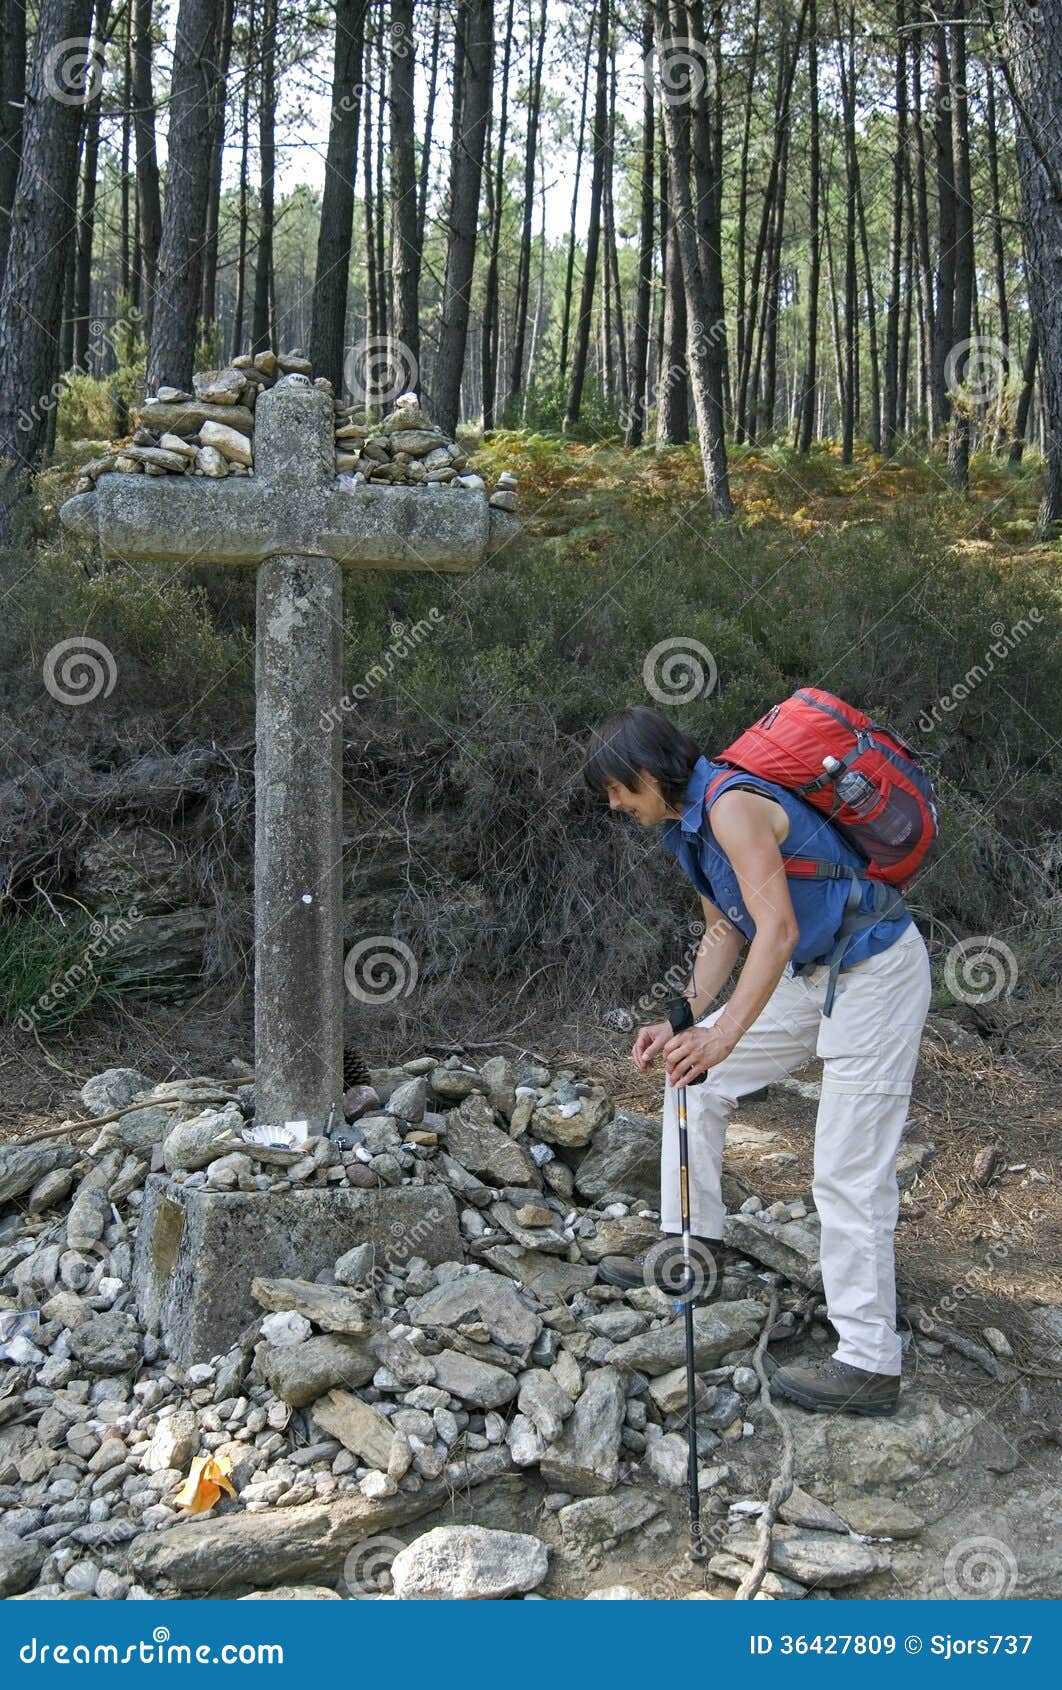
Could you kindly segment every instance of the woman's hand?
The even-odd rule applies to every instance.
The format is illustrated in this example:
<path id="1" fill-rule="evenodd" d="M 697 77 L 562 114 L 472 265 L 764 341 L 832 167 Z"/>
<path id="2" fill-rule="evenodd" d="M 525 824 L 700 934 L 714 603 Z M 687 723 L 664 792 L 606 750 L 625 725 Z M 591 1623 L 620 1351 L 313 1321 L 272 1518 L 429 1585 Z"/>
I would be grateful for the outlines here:
<path id="1" fill-rule="evenodd" d="M 699 1076 L 720 1063 L 731 1053 L 737 1041 L 717 1025 L 706 1028 L 691 1028 L 669 1038 L 663 1044 L 668 1083 L 676 1087 L 690 1084 Z"/>
<path id="2" fill-rule="evenodd" d="M 641 1027 L 633 1046 L 631 1054 L 634 1065 L 641 1072 L 647 1072 L 654 1064 L 657 1057 L 671 1036 L 671 1029 L 669 1021 Z"/>

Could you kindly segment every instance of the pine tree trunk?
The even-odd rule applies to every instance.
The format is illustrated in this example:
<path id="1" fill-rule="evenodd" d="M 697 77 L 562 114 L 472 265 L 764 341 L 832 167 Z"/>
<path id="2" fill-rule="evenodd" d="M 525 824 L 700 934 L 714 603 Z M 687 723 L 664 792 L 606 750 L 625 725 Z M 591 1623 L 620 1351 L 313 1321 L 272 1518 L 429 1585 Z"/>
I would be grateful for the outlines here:
<path id="1" fill-rule="evenodd" d="M 433 401 L 437 424 L 452 437 L 457 427 L 468 330 L 470 291 L 474 266 L 485 134 L 491 101 L 493 50 L 493 0 L 460 0 L 461 25 L 455 51 L 464 58 L 461 103 L 455 114 L 451 152 L 448 240 L 439 329 Z"/>
<path id="2" fill-rule="evenodd" d="M 235 0 L 222 0 L 222 18 L 219 46 L 219 73 L 215 111 L 211 119 L 211 141 L 212 147 L 210 189 L 208 202 L 204 256 L 202 313 L 204 332 L 216 322 L 219 221 L 228 75 L 231 58 Z"/>
<path id="3" fill-rule="evenodd" d="M 158 279 L 158 264 L 162 225 L 159 170 L 156 146 L 155 107 L 153 85 L 153 0 L 131 0 L 134 21 L 132 87 L 140 252 L 141 295 L 145 332 L 150 338 Z"/>
<path id="4" fill-rule="evenodd" d="M 259 97 L 259 142 L 260 164 L 259 225 L 252 318 L 252 353 L 267 350 L 271 344 L 270 286 L 273 270 L 273 247 L 276 157 L 275 141 L 276 95 L 277 0 L 263 0 L 261 50 L 261 75 Z"/>
<path id="5" fill-rule="evenodd" d="M 593 158 L 584 268 L 572 360 L 572 370 L 562 427 L 566 433 L 578 422 L 587 366 L 601 232 L 604 173 L 608 150 L 608 58 L 610 23 L 610 0 L 598 0 L 598 44 L 592 141 Z"/>
<path id="6" fill-rule="evenodd" d="M 713 399 L 714 379 L 710 353 L 711 321 L 698 243 L 692 193 L 689 124 L 692 118 L 687 107 L 663 98 L 663 113 L 675 228 L 686 300 L 687 323 L 699 326 L 687 335 L 687 352 L 707 498 L 715 516 L 726 519 L 733 515 L 721 414 Z M 681 0 L 655 0 L 655 25 L 659 70 L 663 86 L 667 86 L 669 58 L 690 25 Z"/>
<path id="7" fill-rule="evenodd" d="M 246 51 L 244 58 L 240 124 L 241 144 L 237 219 L 238 223 L 234 313 L 231 343 L 231 356 L 235 357 L 243 351 L 244 327 L 246 304 L 249 190 L 250 100 L 251 68 L 255 53 L 256 27 L 255 0 L 248 0 Z"/>
<path id="8" fill-rule="evenodd" d="M 76 230 L 76 246 L 72 325 L 71 367 L 83 370 L 89 369 L 89 354 L 92 272 L 100 135 L 100 97 L 89 100 L 85 106 L 80 204 Z M 97 80 L 102 78 L 104 53 L 108 32 L 110 0 L 96 0 L 91 50 L 92 76 Z"/>
<path id="9" fill-rule="evenodd" d="M 750 145 L 753 100 L 758 61 L 762 0 L 755 0 L 747 84 L 745 93 L 742 143 L 740 156 L 736 246 L 736 323 L 735 346 L 736 363 L 739 376 L 745 365 L 745 347 L 749 332 L 746 314 L 747 266 L 746 246 Z M 740 444 L 745 438 L 744 423 L 739 404 L 735 435 Z"/>
<path id="10" fill-rule="evenodd" d="M 895 147 L 893 161 L 889 262 L 890 266 L 890 285 L 885 317 L 884 395 L 883 409 L 882 449 L 886 457 L 892 457 L 896 450 L 900 404 L 900 331 L 901 285 L 904 233 L 903 219 L 904 201 L 904 165 L 907 146 L 906 123 L 906 49 L 904 0 L 896 0 L 897 43 L 895 53 Z"/>
<path id="11" fill-rule="evenodd" d="M 934 425 L 932 390 L 936 335 L 934 279 L 930 248 L 927 171 L 925 136 L 922 120 L 921 54 L 921 32 L 915 32 L 911 46 L 912 146 L 912 210 L 914 219 L 920 313 L 919 410 L 928 441 L 932 442 Z"/>
<path id="12" fill-rule="evenodd" d="M 413 31 L 414 0 L 391 0 L 390 44 L 391 239 L 393 258 L 391 319 L 391 333 L 408 351 L 409 367 L 417 369 L 420 357 L 419 310 L 420 255 L 414 137 L 415 45 Z"/>
<path id="13" fill-rule="evenodd" d="M 529 98 L 524 167 L 522 219 L 508 397 L 506 404 L 506 417 L 511 423 L 520 415 L 525 391 L 525 350 L 532 256 L 532 233 L 538 137 L 541 103 L 544 51 L 547 21 L 545 0 L 541 0 L 537 39 L 534 35 L 529 1 L 528 19 L 529 41 Z"/>
<path id="14" fill-rule="evenodd" d="M 1017 404 L 1013 436 L 1009 447 L 1008 469 L 1015 473 L 1021 466 L 1028 426 L 1028 420 L 1035 380 L 1039 349 L 1037 331 L 1034 323 L 1027 347 L 1022 369 L 1022 385 Z"/>
<path id="15" fill-rule="evenodd" d="M 368 0 L 337 0 L 330 120 L 312 302 L 309 354 L 316 372 L 331 381 L 337 394 L 342 391 L 345 330 L 354 209 L 354 184 L 357 171 L 360 110 L 359 89 L 362 77 L 365 24 Z"/>
<path id="16" fill-rule="evenodd" d="M 5 0 L 2 21 L 2 63 L 0 67 L 0 289 L 3 284 L 13 208 L 21 156 L 23 116 L 26 81 L 26 0 Z"/>
<path id="17" fill-rule="evenodd" d="M 561 343 L 558 370 L 558 393 L 564 392 L 567 381 L 568 359 L 571 315 L 573 299 L 574 262 L 577 240 L 577 214 L 586 136 L 586 121 L 589 92 L 589 72 L 598 14 L 597 9 L 598 0 L 594 0 L 588 25 L 582 77 L 580 115 L 576 159 L 571 206 L 565 279 L 562 309 Z"/>
<path id="18" fill-rule="evenodd" d="M 940 25 L 933 29 L 936 173 L 937 179 L 939 253 L 937 269 L 936 304 L 930 398 L 931 404 L 931 433 L 934 440 L 944 428 L 950 416 L 950 399 L 948 394 L 946 368 L 955 340 L 954 332 L 956 212 L 952 122 L 951 114 L 953 99 L 947 29 Z"/>
<path id="19" fill-rule="evenodd" d="M 956 348 L 970 342 L 974 301 L 975 271 L 974 235 L 969 136 L 966 34 L 966 0 L 953 0 L 955 22 L 949 29 L 950 40 L 954 178 L 955 186 L 955 281 L 953 315 L 953 338 Z M 953 402 L 949 438 L 948 481 L 953 490 L 968 491 L 971 436 L 971 396 L 965 392 L 960 399 Z"/>
<path id="20" fill-rule="evenodd" d="M 818 374 L 818 349 L 821 240 L 820 220 L 821 152 L 818 61 L 818 21 L 816 0 L 812 0 L 809 10 L 808 25 L 809 52 L 808 61 L 809 95 L 809 256 L 807 302 L 807 323 L 804 382 L 798 413 L 798 449 L 803 455 L 810 451 L 813 436 L 815 397 Z"/>
<path id="21" fill-rule="evenodd" d="M 656 393 L 657 411 L 656 445 L 682 445 L 689 441 L 689 421 L 686 298 L 675 216 L 669 214 L 667 220 L 663 283 L 662 333 Z M 669 167 L 667 179 L 667 195 L 662 198 L 662 205 L 670 204 L 671 182 Z M 661 141 L 667 146 L 667 138 L 662 129 Z"/>
<path id="22" fill-rule="evenodd" d="M 640 447 L 643 442 L 647 407 L 648 359 L 654 252 L 655 95 L 651 80 L 647 76 L 644 81 L 643 106 L 638 284 L 634 317 L 631 361 L 628 378 L 630 398 L 625 444 L 628 448 Z M 648 64 L 653 46 L 653 0 L 643 0 L 642 62 Z"/>
<path id="23" fill-rule="evenodd" d="M 20 471 L 34 468 L 47 439 L 48 419 L 55 406 L 46 402 L 58 374 L 57 361 L 67 254 L 73 250 L 78 162 L 84 106 L 55 100 L 49 91 L 54 66 L 62 57 L 63 43 L 89 35 L 92 0 L 40 0 L 36 39 L 24 113 L 22 159 L 13 205 L 6 271 L 0 310 L 0 544 L 11 541 L 11 509 L 18 495 Z"/>
<path id="24" fill-rule="evenodd" d="M 203 113 L 212 109 L 218 72 L 217 50 L 220 15 L 214 0 L 181 0 L 177 23 L 170 103 L 170 120 L 167 147 L 167 190 L 158 263 L 158 279 L 148 359 L 147 384 L 151 393 L 165 383 L 186 390 L 191 388 L 202 277 L 202 240 L 210 178 L 210 149 L 202 144 Z"/>
<path id="25" fill-rule="evenodd" d="M 1047 440 L 1045 484 L 1039 519 L 1042 535 L 1052 534 L 1062 522 L 1062 194 L 1059 187 L 1058 138 L 1062 124 L 1062 58 L 1057 47 L 1062 35 L 1062 0 L 1005 0 L 1002 14 L 1007 69 L 1018 101 L 1018 153 L 1032 317 L 1039 344 L 1040 393 Z M 1052 151 L 1045 152 L 1045 137 Z"/>
<path id="26" fill-rule="evenodd" d="M 494 429 L 498 371 L 499 327 L 499 261 L 502 220 L 504 207 L 505 159 L 508 119 L 508 91 L 513 31 L 514 0 L 508 0 L 503 57 L 501 93 L 495 156 L 486 169 L 488 189 L 488 252 L 481 331 L 482 413 L 484 430 Z"/>
<path id="27" fill-rule="evenodd" d="M 433 23 L 429 65 L 429 80 L 426 98 L 426 131 L 421 155 L 418 192 L 417 237 L 417 250 L 422 260 L 425 235 L 427 197 L 430 173 L 434 110 L 440 57 L 442 13 L 442 0 L 434 0 Z"/>
<path id="28" fill-rule="evenodd" d="M 999 342 L 1003 350 L 1000 388 L 996 408 L 992 450 L 997 453 L 1002 450 L 1006 434 L 1008 393 L 1010 369 L 1010 328 L 999 167 L 998 130 L 994 66 L 989 62 L 985 67 L 986 85 L 986 143 L 991 206 L 991 226 Z"/>
<path id="29" fill-rule="evenodd" d="M 611 50 L 608 159 L 606 169 L 604 207 L 607 273 L 611 279 L 612 313 L 611 332 L 606 334 L 606 345 L 609 361 L 608 370 L 614 381 L 615 393 L 625 418 L 629 407 L 627 335 L 623 304 L 616 233 L 613 185 L 615 160 L 617 55 L 614 37 Z M 615 339 L 615 358 L 613 362 L 613 332 Z"/>
<path id="30" fill-rule="evenodd" d="M 133 270 L 131 243 L 131 191 L 132 185 L 130 168 L 132 133 L 132 5 L 127 3 L 125 10 L 125 22 L 123 42 L 123 74 L 121 104 L 120 196 L 119 205 L 120 226 L 119 239 L 119 293 L 126 299 L 130 296 Z"/>

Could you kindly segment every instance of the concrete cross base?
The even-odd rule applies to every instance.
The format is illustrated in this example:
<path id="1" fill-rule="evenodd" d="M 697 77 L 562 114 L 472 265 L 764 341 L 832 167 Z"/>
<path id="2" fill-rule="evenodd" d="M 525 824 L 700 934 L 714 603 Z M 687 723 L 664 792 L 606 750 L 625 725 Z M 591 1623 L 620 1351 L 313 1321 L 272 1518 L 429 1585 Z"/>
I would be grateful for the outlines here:
<path id="1" fill-rule="evenodd" d="M 185 1367 L 225 1352 L 262 1310 L 250 1294 L 255 1276 L 313 1279 L 357 1243 L 373 1242 L 379 1262 L 405 1262 L 419 1256 L 432 1264 L 461 1258 L 462 1246 L 455 1203 L 449 1191 L 439 1185 L 384 1188 L 374 1191 L 310 1187 L 285 1193 L 228 1193 L 186 1188 L 160 1173 L 148 1177 L 134 1255 L 133 1284 L 141 1321 L 163 1339 L 172 1358 Z"/>

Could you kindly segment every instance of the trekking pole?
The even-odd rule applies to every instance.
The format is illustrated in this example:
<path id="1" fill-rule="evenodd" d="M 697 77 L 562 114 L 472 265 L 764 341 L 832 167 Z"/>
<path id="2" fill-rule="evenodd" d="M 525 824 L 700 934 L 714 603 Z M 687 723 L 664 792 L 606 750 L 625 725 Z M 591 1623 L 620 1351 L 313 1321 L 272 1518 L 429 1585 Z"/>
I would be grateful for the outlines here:
<path id="1" fill-rule="evenodd" d="M 680 1186 L 680 1218 L 685 1285 L 683 1300 L 685 1336 L 687 1398 L 688 1478 L 690 1525 L 690 1553 L 694 1562 L 707 1558 L 701 1535 L 696 1414 L 696 1381 L 693 1312 L 694 1271 L 692 1262 L 689 1193 L 687 1113 L 686 1088 L 684 1084 L 677 1088 Z"/>
<path id="2" fill-rule="evenodd" d="M 678 1131 L 680 1198 L 680 1220 L 685 1289 L 681 1300 L 684 1316 L 687 1390 L 688 1475 L 691 1557 L 695 1562 L 706 1560 L 707 1554 L 701 1535 L 696 1417 L 696 1381 L 693 1300 L 695 1281 L 691 1241 L 687 1107 L 686 1084 L 676 1088 Z M 688 999 L 680 995 L 670 1005 L 668 1017 L 673 1033 L 682 1032 L 694 1024 L 692 1010 Z M 700 1084 L 706 1076 L 702 1075 L 691 1083 Z"/>

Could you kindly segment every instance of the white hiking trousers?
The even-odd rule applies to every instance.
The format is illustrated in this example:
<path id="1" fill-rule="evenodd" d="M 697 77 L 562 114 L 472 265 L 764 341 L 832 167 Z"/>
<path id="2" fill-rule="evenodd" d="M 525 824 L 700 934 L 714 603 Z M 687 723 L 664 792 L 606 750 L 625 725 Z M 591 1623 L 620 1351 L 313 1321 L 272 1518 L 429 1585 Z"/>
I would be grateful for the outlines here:
<path id="1" fill-rule="evenodd" d="M 825 1062 L 815 1133 L 813 1196 L 821 1223 L 821 1265 L 828 1312 L 839 1338 L 835 1358 L 872 1372 L 899 1375 L 902 1355 L 895 1327 L 895 1271 L 893 1238 L 898 1210 L 895 1158 L 907 1114 L 922 1030 L 930 999 L 930 966 L 924 941 L 913 922 L 890 948 L 840 974 L 831 1016 L 821 1015 L 829 970 L 824 966 L 798 976 L 784 974 L 763 1011 L 726 1060 L 709 1070 L 705 1082 L 687 1088 L 691 1223 L 694 1235 L 721 1238 L 725 1212 L 719 1188 L 727 1123 L 737 1100 L 818 1056 Z M 666 1233 L 680 1232 L 676 1092 L 666 1083 L 661 1158 L 661 1226 Z M 719 1008 L 697 1024 L 709 1027 L 723 1011 Z"/>

